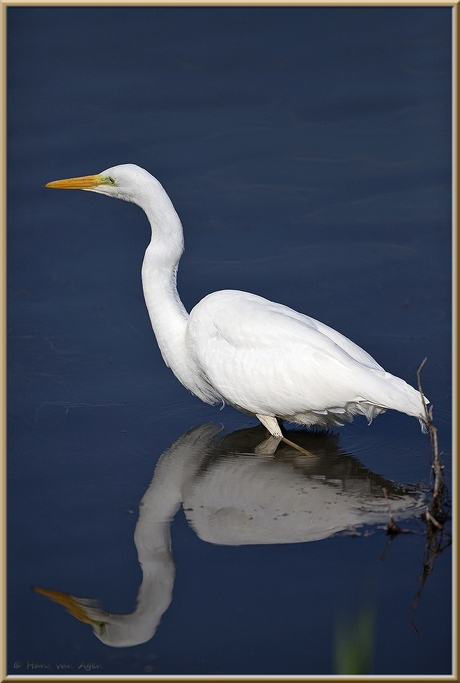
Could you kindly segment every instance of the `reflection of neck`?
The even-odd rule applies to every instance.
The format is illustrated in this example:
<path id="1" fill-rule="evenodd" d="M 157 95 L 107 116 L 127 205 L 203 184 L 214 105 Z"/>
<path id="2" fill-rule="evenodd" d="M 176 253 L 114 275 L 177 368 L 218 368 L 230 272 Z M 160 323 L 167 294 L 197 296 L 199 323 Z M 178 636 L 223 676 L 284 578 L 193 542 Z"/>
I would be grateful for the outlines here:
<path id="1" fill-rule="evenodd" d="M 145 544 L 143 538 L 140 544 L 136 543 L 139 554 L 139 559 L 143 575 L 142 582 L 139 589 L 136 608 L 131 614 L 112 616 L 107 626 L 105 635 L 101 637 L 102 641 L 109 645 L 119 647 L 131 646 L 146 642 L 152 638 L 163 614 L 171 603 L 175 574 L 175 567 L 170 548 L 169 529 L 170 519 L 163 524 L 149 524 L 149 535 L 155 539 L 155 543 Z"/>
<path id="2" fill-rule="evenodd" d="M 171 550 L 170 524 L 180 504 L 180 489 L 174 485 L 174 480 L 168 478 L 168 469 L 163 466 L 161 457 L 151 483 L 141 501 L 138 521 L 136 526 L 134 538 L 143 577 L 138 593 L 136 609 L 129 615 L 110 615 L 104 635 L 98 635 L 101 641 L 111 646 L 120 647 L 136 645 L 151 640 L 163 614 L 171 603 L 175 574 L 175 568 Z"/>
<path id="3" fill-rule="evenodd" d="M 170 524 L 182 501 L 182 488 L 195 473 L 199 461 L 220 429 L 208 424 L 195 429 L 179 438 L 159 459 L 151 482 L 141 501 L 138 521 L 136 526 L 134 538 L 143 577 L 138 593 L 136 609 L 130 614 L 122 615 L 97 615 L 88 609 L 88 613 L 95 621 L 104 622 L 105 626 L 101 634 L 95 627 L 95 635 L 105 644 L 115 647 L 133 646 L 147 641 L 152 638 L 163 614 L 171 603 L 175 572 L 175 568 L 171 550 Z"/>

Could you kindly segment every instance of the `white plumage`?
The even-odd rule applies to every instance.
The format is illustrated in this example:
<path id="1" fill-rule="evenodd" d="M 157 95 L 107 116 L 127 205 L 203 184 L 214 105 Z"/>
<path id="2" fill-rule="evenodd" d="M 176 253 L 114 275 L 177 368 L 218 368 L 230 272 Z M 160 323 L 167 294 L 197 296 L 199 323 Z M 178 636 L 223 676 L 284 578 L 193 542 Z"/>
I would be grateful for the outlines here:
<path id="1" fill-rule="evenodd" d="M 275 438 L 283 438 L 278 420 L 286 420 L 305 425 L 340 425 L 357 414 L 365 415 L 369 420 L 390 408 L 418 418 L 423 426 L 424 409 L 420 393 L 403 381 L 387 372 L 366 352 L 341 334 L 324 324 L 284 306 L 245 292 L 226 290 L 210 294 L 195 306 L 189 316 L 180 300 L 176 289 L 176 277 L 179 260 L 183 251 L 183 234 L 181 222 L 167 194 L 159 182 L 143 168 L 129 164 L 110 168 L 100 174 L 51 182 L 46 187 L 90 190 L 135 203 L 145 211 L 152 227 L 152 239 L 146 251 L 142 268 L 142 280 L 146 303 L 155 335 L 164 360 L 184 386 L 206 403 L 225 402 L 246 413 L 257 416 Z"/>

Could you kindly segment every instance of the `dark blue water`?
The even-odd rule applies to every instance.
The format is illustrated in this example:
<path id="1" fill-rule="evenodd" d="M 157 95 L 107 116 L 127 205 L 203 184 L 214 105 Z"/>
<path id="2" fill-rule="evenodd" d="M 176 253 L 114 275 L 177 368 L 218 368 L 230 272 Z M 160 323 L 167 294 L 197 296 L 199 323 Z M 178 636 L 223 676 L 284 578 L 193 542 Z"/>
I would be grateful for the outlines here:
<path id="1" fill-rule="evenodd" d="M 387 412 L 368 427 L 363 417 L 329 435 L 292 434 L 314 452 L 310 463 L 283 446 L 274 458 L 253 454 L 263 434 L 254 420 L 228 407 L 220 411 L 189 395 L 162 363 L 141 294 L 140 263 L 151 233 L 139 208 L 84 192 L 56 192 L 42 188 L 49 180 L 95 173 L 118 163 L 138 163 L 160 178 L 185 225 L 186 250 L 179 269 L 179 291 L 188 310 L 207 293 L 225 287 L 252 291 L 318 318 L 365 347 L 387 370 L 416 385 L 416 371 L 425 356 L 422 384 L 432 404 L 448 484 L 451 470 L 451 9 L 447 7 L 303 7 L 106 7 L 8 7 L 8 48 L 9 612 L 8 665 L 10 674 L 332 674 L 340 671 L 336 655 L 341 646 L 340 624 L 351 634 L 360 615 L 367 615 L 368 654 L 362 673 L 447 675 L 451 670 L 451 570 L 449 550 L 438 556 L 413 616 L 418 635 L 409 622 L 424 558 L 425 526 L 418 518 L 424 503 L 404 487 L 430 484 L 430 444 L 414 418 Z M 173 602 L 148 622 L 156 632 L 146 643 L 114 648 L 95 639 L 91 626 L 73 618 L 62 607 L 31 591 L 31 584 L 98 601 L 111 614 L 132 613 L 143 577 L 133 536 L 143 495 L 152 495 L 155 510 L 140 521 L 144 545 L 171 533 L 174 568 L 156 573 L 148 593 Z M 413 532 L 396 537 L 385 556 L 388 507 L 381 496 L 385 486 L 399 524 Z M 316 507 L 295 504 L 308 492 Z M 223 426 L 219 434 L 209 431 L 208 422 Z"/>

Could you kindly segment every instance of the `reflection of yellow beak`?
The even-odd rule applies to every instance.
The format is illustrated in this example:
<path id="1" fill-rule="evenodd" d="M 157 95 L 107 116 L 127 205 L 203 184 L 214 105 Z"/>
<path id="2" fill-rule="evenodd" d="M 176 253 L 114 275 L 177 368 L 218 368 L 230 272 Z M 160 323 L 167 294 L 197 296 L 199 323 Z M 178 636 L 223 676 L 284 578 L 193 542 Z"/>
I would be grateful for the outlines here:
<path id="1" fill-rule="evenodd" d="M 33 590 L 38 593 L 47 597 L 53 601 L 64 606 L 69 613 L 77 619 L 81 621 L 92 625 L 96 624 L 100 624 L 100 622 L 94 620 L 89 617 L 84 606 L 85 604 L 89 606 L 90 601 L 78 598 L 60 591 L 46 589 L 38 586 L 32 586 Z"/>
<path id="2" fill-rule="evenodd" d="M 91 189 L 103 184 L 103 178 L 99 175 L 91 175 L 87 176 L 66 179 L 48 182 L 44 187 L 59 189 Z"/>

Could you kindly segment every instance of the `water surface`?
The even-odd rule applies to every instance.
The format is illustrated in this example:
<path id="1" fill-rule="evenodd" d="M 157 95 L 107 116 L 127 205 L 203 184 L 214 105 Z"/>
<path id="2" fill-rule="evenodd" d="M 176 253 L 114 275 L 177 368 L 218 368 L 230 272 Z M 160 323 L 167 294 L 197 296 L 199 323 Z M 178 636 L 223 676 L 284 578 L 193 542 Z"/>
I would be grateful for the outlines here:
<path id="1" fill-rule="evenodd" d="M 415 419 L 394 412 L 381 415 L 369 428 L 363 418 L 328 435 L 292 434 L 292 439 L 314 439 L 315 467 L 282 448 L 273 459 L 253 452 L 263 435 L 256 421 L 231 409 L 206 406 L 182 388 L 160 358 L 143 300 L 139 270 L 150 226 L 138 207 L 83 192 L 56 193 L 42 187 L 49 180 L 98 172 L 117 163 L 137 163 L 156 175 L 169 193 L 184 224 L 186 247 L 177 282 L 186 308 L 220 287 L 248 290 L 312 315 L 359 343 L 388 370 L 415 386 L 417 369 L 425 356 L 423 387 L 432 404 L 448 481 L 450 476 L 451 384 L 450 8 L 445 7 L 351 8 L 9 7 L 8 14 L 9 481 L 9 673 L 23 674 L 336 674 L 341 624 L 351 632 L 360 615 L 366 615 L 371 644 L 365 672 L 380 674 L 446 675 L 451 669 L 450 551 L 440 555 L 426 584 L 411 626 L 410 613 L 424 559 L 425 527 L 418 518 L 423 501 L 412 490 L 430 488 L 430 445 Z M 133 613 L 143 577 L 134 539 L 140 501 L 156 478 L 155 467 L 184 443 L 188 444 L 160 482 L 157 515 L 147 519 L 152 544 L 170 533 L 176 574 L 167 574 L 173 598 L 148 642 L 124 647 L 107 646 L 94 637 L 91 626 L 73 618 L 59 605 L 31 591 L 31 584 L 97 601 L 111 614 Z M 382 489 L 386 487 L 397 523 L 413 532 L 396 537 L 385 555 L 388 512 Z M 320 491 L 330 496 L 315 509 L 294 503 Z M 336 518 L 324 513 L 341 502 Z"/>

